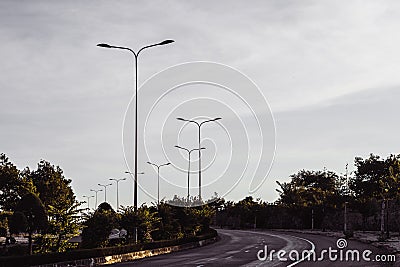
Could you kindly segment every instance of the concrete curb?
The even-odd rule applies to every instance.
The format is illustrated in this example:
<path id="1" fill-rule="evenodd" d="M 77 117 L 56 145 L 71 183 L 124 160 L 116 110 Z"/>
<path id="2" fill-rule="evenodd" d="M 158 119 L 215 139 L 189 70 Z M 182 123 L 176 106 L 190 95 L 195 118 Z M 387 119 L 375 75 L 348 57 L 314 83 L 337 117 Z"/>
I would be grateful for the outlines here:
<path id="1" fill-rule="evenodd" d="M 87 259 L 76 260 L 72 261 L 62 262 L 40 265 L 36 265 L 31 267 L 67 267 L 76 266 L 74 267 L 83 266 L 98 266 L 131 261 L 144 258 L 149 257 L 175 252 L 198 247 L 204 246 L 215 242 L 219 240 L 218 236 L 211 238 L 194 242 L 173 246 L 148 250 L 138 251 L 129 253 L 114 255 L 105 256 Z"/>

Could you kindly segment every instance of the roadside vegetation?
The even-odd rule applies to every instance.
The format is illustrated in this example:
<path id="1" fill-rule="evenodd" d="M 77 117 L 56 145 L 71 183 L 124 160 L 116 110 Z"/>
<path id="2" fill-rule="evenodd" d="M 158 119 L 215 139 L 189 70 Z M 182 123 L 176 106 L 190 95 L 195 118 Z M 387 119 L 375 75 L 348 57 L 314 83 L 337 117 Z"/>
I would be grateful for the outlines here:
<path id="1" fill-rule="evenodd" d="M 138 208 L 138 212 L 134 211 L 133 207 L 123 207 L 116 212 L 107 202 L 102 203 L 93 211 L 81 208 L 82 202 L 78 202 L 71 186 L 71 180 L 65 177 L 61 168 L 43 160 L 38 163 L 36 171 L 28 168 L 20 170 L 9 160 L 5 154 L 0 154 L 0 238 L 6 240 L 0 250 L 0 256 L 6 256 L 70 251 L 77 249 L 87 249 L 149 243 L 157 241 L 183 240 L 209 233 L 211 220 L 215 215 L 215 209 L 209 205 L 188 208 L 172 206 L 175 200 L 171 200 L 170 204 L 162 203 L 158 206 L 148 206 L 144 205 Z M 113 229 L 126 230 L 126 235 L 109 238 Z M 12 244 L 18 236 L 28 237 L 28 245 L 22 244 Z M 81 242 L 70 242 L 72 237 L 81 236 Z"/>
<path id="2" fill-rule="evenodd" d="M 249 197 L 237 202 L 225 202 L 217 215 L 217 224 L 223 227 L 240 228 L 302 229 L 340 230 L 344 229 L 345 211 L 346 204 L 347 230 L 346 235 L 351 236 L 353 231 L 360 230 L 381 231 L 381 239 L 388 238 L 389 231 L 400 232 L 400 155 L 390 155 L 385 158 L 372 154 L 366 158 L 356 157 L 354 161 L 355 171 L 351 172 L 338 173 L 327 170 L 301 170 L 291 176 L 288 182 L 277 182 L 279 195 L 279 199 L 272 203 L 268 203 L 261 200 Z"/>
<path id="3" fill-rule="evenodd" d="M 96 210 L 82 209 L 71 187 L 71 180 L 65 177 L 61 168 L 43 160 L 38 163 L 36 170 L 25 169 L 19 170 L 4 154 L 0 154 L 0 238 L 6 241 L 0 250 L 0 256 L 32 254 L 73 251 L 77 249 L 92 249 L 147 244 L 175 240 L 188 240 L 209 233 L 211 224 L 231 228 L 302 229 L 343 230 L 346 205 L 347 229 L 346 235 L 351 236 L 352 231 L 359 230 L 381 231 L 381 239 L 388 238 L 387 233 L 400 230 L 400 155 L 390 155 L 384 158 L 372 154 L 366 158 L 356 157 L 354 161 L 354 172 L 337 173 L 329 170 L 301 170 L 291 175 L 287 182 L 277 182 L 279 197 L 275 202 L 269 203 L 250 196 L 236 202 L 226 201 L 216 195 L 199 207 L 199 199 L 194 199 L 188 204 L 187 199 L 176 196 L 171 200 L 163 201 L 158 205 L 141 205 L 136 213 L 132 206 L 122 207 L 116 212 L 108 203 L 101 203 Z M 13 244 L 15 239 L 21 235 L 28 238 L 29 242 L 23 245 Z M 122 230 L 117 238 L 110 238 L 110 234 L 116 229 Z M 74 242 L 70 240 L 79 236 L 81 240 Z"/>

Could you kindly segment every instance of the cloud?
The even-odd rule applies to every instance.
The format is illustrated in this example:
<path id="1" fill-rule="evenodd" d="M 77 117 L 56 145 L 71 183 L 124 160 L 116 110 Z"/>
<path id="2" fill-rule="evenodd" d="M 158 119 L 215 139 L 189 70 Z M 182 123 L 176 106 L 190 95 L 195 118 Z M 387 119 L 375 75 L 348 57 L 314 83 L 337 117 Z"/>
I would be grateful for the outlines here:
<path id="1" fill-rule="evenodd" d="M 195 60 L 208 60 L 230 65 L 242 71 L 258 84 L 276 114 L 278 134 L 278 158 L 270 177 L 284 178 L 297 169 L 305 167 L 316 168 L 325 164 L 337 170 L 356 155 L 372 152 L 388 153 L 398 151 L 395 145 L 395 136 L 399 129 L 394 122 L 396 90 L 400 82 L 397 71 L 400 60 L 398 27 L 399 23 L 399 3 L 395 1 L 348 1 L 344 2 L 324 1 L 254 1 L 250 4 L 244 1 L 173 1 L 117 1 L 71 1 L 65 2 L 43 1 L 27 2 L 1 1 L 0 6 L 0 41 L 2 45 L 0 69 L 0 125 L 1 152 L 5 152 L 21 167 L 28 165 L 33 168 L 41 157 L 61 165 L 72 179 L 78 195 L 86 194 L 89 189 L 110 176 L 121 176 L 125 170 L 121 148 L 121 131 L 122 117 L 133 92 L 133 61 L 129 54 L 97 48 L 96 43 L 105 42 L 136 48 L 165 39 L 173 38 L 177 42 L 170 46 L 146 51 L 140 59 L 140 82 L 158 71 L 175 64 Z M 271 191 L 271 178 L 259 192 L 260 196 L 271 200 L 277 195 Z M 131 203 L 130 186 L 122 189 L 121 203 Z M 247 192 L 247 186 L 240 186 L 229 196 L 236 199 Z"/>

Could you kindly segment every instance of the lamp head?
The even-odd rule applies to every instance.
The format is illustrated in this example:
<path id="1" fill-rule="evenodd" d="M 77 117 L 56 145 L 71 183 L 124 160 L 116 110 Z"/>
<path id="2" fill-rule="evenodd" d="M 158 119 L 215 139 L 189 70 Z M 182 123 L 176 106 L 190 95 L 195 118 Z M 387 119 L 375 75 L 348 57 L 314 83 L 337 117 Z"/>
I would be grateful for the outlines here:
<path id="1" fill-rule="evenodd" d="M 174 42 L 174 40 L 168 39 L 163 41 L 159 43 L 157 44 L 159 45 L 164 45 L 169 44 Z"/>
<path id="2" fill-rule="evenodd" d="M 106 48 L 111 48 L 111 46 L 109 44 L 101 43 L 96 45 L 99 47 Z"/>

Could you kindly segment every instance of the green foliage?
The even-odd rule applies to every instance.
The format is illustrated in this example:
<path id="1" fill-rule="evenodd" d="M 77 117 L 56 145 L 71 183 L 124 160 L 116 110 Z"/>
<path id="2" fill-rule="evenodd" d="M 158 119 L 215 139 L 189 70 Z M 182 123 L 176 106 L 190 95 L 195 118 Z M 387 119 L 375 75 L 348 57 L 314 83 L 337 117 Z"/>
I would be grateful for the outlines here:
<path id="1" fill-rule="evenodd" d="M 75 204 L 69 207 L 65 206 L 56 208 L 50 205 L 48 207 L 48 213 L 52 214 L 52 218 L 49 222 L 49 233 L 52 233 L 47 238 L 43 237 L 39 247 L 39 252 L 47 252 L 51 251 L 60 252 L 66 251 L 72 245 L 67 241 L 74 236 L 78 235 L 80 226 L 79 221 L 80 217 L 79 214 L 84 210 L 78 208 L 81 204 L 80 202 L 76 202 Z"/>
<path id="2" fill-rule="evenodd" d="M 175 207 L 165 203 L 161 203 L 158 206 L 158 214 L 160 221 L 158 230 L 153 231 L 152 236 L 153 240 L 162 240 L 175 239 L 183 237 L 182 227 L 179 222 L 177 217 L 175 215 Z"/>
<path id="3" fill-rule="evenodd" d="M 38 165 L 37 170 L 33 171 L 28 174 L 47 210 L 49 218 L 49 234 L 40 238 L 39 252 L 44 252 L 55 251 L 59 252 L 64 251 L 69 247 L 68 239 L 77 234 L 79 229 L 78 215 L 81 210 L 77 208 L 81 204 L 77 202 L 71 186 L 71 180 L 64 177 L 62 169 L 58 166 L 55 166 L 46 161 L 42 160 Z"/>
<path id="4" fill-rule="evenodd" d="M 8 211 L 4 211 L 0 212 L 0 236 L 2 237 L 6 237 L 8 228 L 9 228 L 9 221 L 13 213 Z"/>
<path id="5" fill-rule="evenodd" d="M 316 207 L 328 204 L 335 205 L 329 200 L 333 200 L 339 194 L 338 181 L 338 175 L 333 172 L 327 171 L 312 171 L 302 170 L 295 174 L 291 175 L 291 181 L 288 183 L 281 183 L 277 182 L 281 188 L 277 191 L 280 193 L 280 198 L 279 203 L 285 206 L 292 206 L 294 205 L 306 207 Z"/>
<path id="6" fill-rule="evenodd" d="M 76 202 L 75 196 L 72 189 L 71 185 L 71 180 L 64 177 L 62 169 L 58 166 L 51 165 L 48 161 L 41 160 L 38 164 L 37 170 L 31 172 L 29 175 L 35 186 L 39 196 L 46 208 L 50 206 L 54 207 L 53 211 L 58 212 L 56 211 L 64 209 L 67 207 L 72 207 Z M 53 216 L 53 214 L 49 212 L 49 216 Z"/>
<path id="7" fill-rule="evenodd" d="M 81 247 L 86 248 L 105 247 L 109 242 L 108 238 L 111 232 L 111 230 L 118 227 L 118 217 L 115 211 L 111 210 L 97 209 L 93 214 L 89 215 L 89 217 L 84 223 L 84 228 L 82 232 L 82 242 Z"/>
<path id="8" fill-rule="evenodd" d="M 153 241 L 152 232 L 158 230 L 158 227 L 161 220 L 158 216 L 157 210 L 148 207 L 144 205 L 138 209 L 136 214 L 133 207 L 122 207 L 122 211 L 120 221 L 120 227 L 128 231 L 128 235 L 130 239 L 134 239 L 135 227 L 137 227 L 138 239 L 141 242 L 148 242 Z"/>
<path id="9" fill-rule="evenodd" d="M 376 155 L 371 154 L 369 158 L 363 159 L 358 156 L 355 160 L 355 165 L 357 168 L 356 175 L 350 180 L 350 187 L 358 199 L 371 198 L 383 199 L 388 198 L 394 198 L 400 195 L 400 155 L 391 155 L 385 159 L 383 159 Z"/>
<path id="10" fill-rule="evenodd" d="M 33 183 L 25 176 L 25 171 L 21 172 L 17 169 L 15 165 L 10 162 L 8 158 L 5 154 L 1 153 L 0 156 L 0 210 L 9 211 L 14 210 L 18 202 L 22 196 L 30 192 L 34 193 Z"/>

